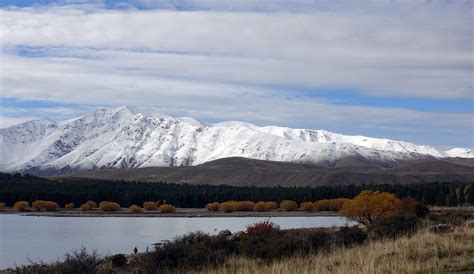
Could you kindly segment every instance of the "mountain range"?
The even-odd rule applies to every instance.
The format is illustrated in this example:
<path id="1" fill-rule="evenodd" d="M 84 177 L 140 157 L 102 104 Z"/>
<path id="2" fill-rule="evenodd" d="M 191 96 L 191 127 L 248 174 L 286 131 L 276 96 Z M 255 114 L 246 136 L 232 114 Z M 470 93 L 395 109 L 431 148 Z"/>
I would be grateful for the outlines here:
<path id="1" fill-rule="evenodd" d="M 215 160 L 236 157 L 259 160 L 310 165 L 328 168 L 359 166 L 374 166 L 390 169 L 421 161 L 438 161 L 454 163 L 448 159 L 460 158 L 456 165 L 464 165 L 461 158 L 474 158 L 474 150 L 459 148 L 443 151 L 430 146 L 413 144 L 408 142 L 360 136 L 348 136 L 322 130 L 300 129 L 272 126 L 261 127 L 245 122 L 232 121 L 210 124 L 187 117 L 176 118 L 162 114 L 152 108 L 124 107 L 97 109 L 80 117 L 63 121 L 43 120 L 33 120 L 6 128 L 0 130 L 1 155 L 0 160 L 0 170 L 7 172 L 25 172 L 42 175 L 55 175 L 107 169 L 137 169 L 157 167 L 184 167 L 201 165 Z"/>

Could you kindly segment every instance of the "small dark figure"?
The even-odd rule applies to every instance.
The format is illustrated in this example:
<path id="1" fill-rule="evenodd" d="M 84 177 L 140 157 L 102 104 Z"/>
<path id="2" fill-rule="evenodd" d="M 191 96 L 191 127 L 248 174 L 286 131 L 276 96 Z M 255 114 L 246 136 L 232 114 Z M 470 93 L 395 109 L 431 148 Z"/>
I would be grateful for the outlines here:
<path id="1" fill-rule="evenodd" d="M 149 247 L 147 245 L 146 250 L 146 252 L 149 252 Z"/>
<path id="2" fill-rule="evenodd" d="M 135 255 L 136 253 L 137 255 L 138 250 L 136 246 L 133 251 Z"/>

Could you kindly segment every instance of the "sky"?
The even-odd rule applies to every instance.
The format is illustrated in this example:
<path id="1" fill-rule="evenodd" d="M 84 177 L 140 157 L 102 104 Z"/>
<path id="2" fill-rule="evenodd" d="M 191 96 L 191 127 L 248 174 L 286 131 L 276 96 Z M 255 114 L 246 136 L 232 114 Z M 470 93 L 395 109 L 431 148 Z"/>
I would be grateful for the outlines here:
<path id="1" fill-rule="evenodd" d="M 472 1 L 430 0 L 297 0 L 293 1 L 275 0 L 154 0 L 96 1 L 0 0 L 0 128 L 33 119 L 66 119 L 77 117 L 98 107 L 110 107 L 126 105 L 158 108 L 163 113 L 174 116 L 190 116 L 209 123 L 230 120 L 239 120 L 261 125 L 274 125 L 298 128 L 323 129 L 344 134 L 387 138 L 429 145 L 442 149 L 457 147 L 474 148 L 473 30 L 474 26 Z"/>

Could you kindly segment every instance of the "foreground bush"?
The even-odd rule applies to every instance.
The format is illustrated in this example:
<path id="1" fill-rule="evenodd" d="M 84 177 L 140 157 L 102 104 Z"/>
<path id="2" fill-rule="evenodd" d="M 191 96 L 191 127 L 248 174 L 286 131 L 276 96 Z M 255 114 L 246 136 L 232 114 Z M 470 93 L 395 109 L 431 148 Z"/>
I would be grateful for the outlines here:
<path id="1" fill-rule="evenodd" d="M 99 205 L 99 209 L 103 211 L 119 211 L 121 208 L 119 204 L 114 202 L 108 201 L 101 201 Z"/>
<path id="2" fill-rule="evenodd" d="M 261 234 L 267 234 L 279 230 L 279 226 L 274 224 L 275 223 L 268 221 L 270 220 L 265 220 L 267 221 L 264 221 L 250 225 L 246 227 L 246 233 L 250 235 Z"/>
<path id="3" fill-rule="evenodd" d="M 110 261 L 111 261 L 113 266 L 118 268 L 122 268 L 126 266 L 128 262 L 126 255 L 122 254 L 117 254 L 110 257 Z"/>
<path id="4" fill-rule="evenodd" d="M 83 211 L 87 211 L 91 210 L 91 209 L 90 205 L 86 203 L 87 204 L 82 204 L 80 207 L 81 210 Z"/>
<path id="5" fill-rule="evenodd" d="M 16 267 L 15 272 L 18 273 L 29 273 L 33 274 L 42 273 L 46 274 L 53 273 L 96 273 L 96 267 L 104 259 L 99 255 L 97 251 L 88 252 L 84 246 L 80 249 L 71 251 L 71 253 L 66 253 L 64 257 L 63 261 L 58 261 L 54 263 L 49 264 L 44 262 L 30 262 L 29 266 Z"/>
<path id="6" fill-rule="evenodd" d="M 200 232 L 190 233 L 184 236 L 179 237 L 173 241 L 167 242 L 160 246 L 156 246 L 155 251 L 146 254 L 144 262 L 145 273 L 161 273 L 173 269 L 189 269 L 191 268 L 200 269 L 206 266 L 216 266 L 224 263 L 229 256 L 236 253 L 236 243 L 228 240 L 222 237 L 208 235 Z"/>
<path id="7" fill-rule="evenodd" d="M 144 209 L 139 206 L 135 204 L 133 205 L 131 205 L 128 209 L 129 212 L 134 213 L 143 213 L 144 211 Z"/>
<path id="8" fill-rule="evenodd" d="M 154 251 L 144 255 L 144 264 L 146 268 L 143 272 L 150 273 L 159 273 L 173 270 L 177 273 L 184 273 L 192 269 L 199 269 L 225 264 L 229 258 L 237 256 L 256 259 L 277 260 L 295 255 L 315 253 L 319 250 L 328 250 L 334 246 L 348 246 L 362 243 L 366 237 L 364 231 L 356 227 L 348 227 L 337 229 L 308 229 L 280 230 L 278 226 L 268 221 L 265 221 L 248 226 L 245 233 L 223 236 L 212 236 L 201 232 L 191 233 L 156 247 Z"/>
<path id="9" fill-rule="evenodd" d="M 159 210 L 160 213 L 175 213 L 176 211 L 175 207 L 169 204 L 164 204 L 160 206 L 158 210 Z"/>
<path id="10" fill-rule="evenodd" d="M 262 262 L 253 258 L 239 256 L 229 259 L 225 264 L 205 272 L 209 274 L 234 273 L 277 273 L 281 274 L 306 273 L 331 274 L 336 273 L 447 273 L 474 273 L 474 265 L 472 257 L 473 248 L 472 243 L 474 236 L 474 228 L 457 227 L 454 231 L 442 234 L 428 233 L 424 230 L 410 236 L 398 237 L 394 239 L 385 239 L 378 241 L 371 241 L 366 244 L 345 248 L 337 248 L 329 252 L 321 252 L 313 254 L 285 258 L 267 263 Z"/>
<path id="11" fill-rule="evenodd" d="M 29 210 L 29 206 L 30 206 L 28 201 L 19 201 L 14 204 L 14 209 L 21 212 L 22 211 L 27 211 Z"/>
<path id="12" fill-rule="evenodd" d="M 387 219 L 383 218 L 376 221 L 367 227 L 367 231 L 370 237 L 374 239 L 383 238 L 394 238 L 403 235 L 407 235 L 415 233 L 419 227 L 419 220 L 416 216 L 410 215 L 397 215 Z"/>
<path id="13" fill-rule="evenodd" d="M 155 202 L 151 201 L 147 201 L 143 203 L 143 208 L 148 211 L 154 211 L 158 210 L 158 206 Z"/>
<path id="14" fill-rule="evenodd" d="M 41 200 L 37 200 L 32 203 L 32 207 L 39 211 L 45 210 L 46 211 L 56 211 L 59 207 L 59 206 L 56 202 L 50 201 Z"/>
<path id="15" fill-rule="evenodd" d="M 67 209 L 73 209 L 75 207 L 74 203 L 68 203 L 66 204 L 65 204 L 64 208 Z"/>
<path id="16" fill-rule="evenodd" d="M 212 202 L 214 203 L 210 203 L 206 204 L 205 208 L 209 211 L 218 211 L 219 209 L 220 204 L 217 202 Z"/>
<path id="17" fill-rule="evenodd" d="M 289 200 L 285 200 L 280 203 L 280 209 L 284 211 L 294 211 L 298 209 L 298 205 L 295 201 Z"/>

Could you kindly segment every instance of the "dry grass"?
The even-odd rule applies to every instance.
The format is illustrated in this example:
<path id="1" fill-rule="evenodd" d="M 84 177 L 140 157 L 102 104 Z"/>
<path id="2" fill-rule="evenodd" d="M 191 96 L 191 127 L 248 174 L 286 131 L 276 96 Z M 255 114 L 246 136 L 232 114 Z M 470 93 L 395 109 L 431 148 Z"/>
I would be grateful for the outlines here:
<path id="1" fill-rule="evenodd" d="M 444 234 L 436 234 L 423 230 L 412 236 L 407 236 L 392 240 L 370 242 L 364 245 L 351 248 L 340 248 L 332 250 L 329 254 L 319 254 L 307 257 L 296 257 L 270 263 L 242 258 L 233 258 L 223 266 L 215 269 L 208 269 L 198 273 L 218 274 L 223 273 L 326 273 L 336 274 L 363 273 L 474 273 L 474 227 L 456 227 L 455 231 Z"/>

